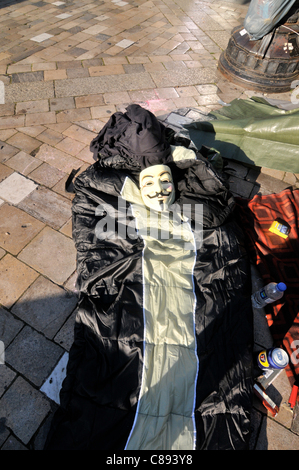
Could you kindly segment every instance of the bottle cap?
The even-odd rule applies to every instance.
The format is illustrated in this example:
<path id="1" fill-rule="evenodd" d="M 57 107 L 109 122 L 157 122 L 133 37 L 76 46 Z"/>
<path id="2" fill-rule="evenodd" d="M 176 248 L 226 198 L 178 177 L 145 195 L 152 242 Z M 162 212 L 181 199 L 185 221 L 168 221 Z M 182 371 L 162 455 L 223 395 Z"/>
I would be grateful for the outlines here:
<path id="1" fill-rule="evenodd" d="M 281 282 L 277 284 L 277 289 L 281 291 L 285 291 L 287 288 L 286 284 L 285 284 L 282 282 Z"/>

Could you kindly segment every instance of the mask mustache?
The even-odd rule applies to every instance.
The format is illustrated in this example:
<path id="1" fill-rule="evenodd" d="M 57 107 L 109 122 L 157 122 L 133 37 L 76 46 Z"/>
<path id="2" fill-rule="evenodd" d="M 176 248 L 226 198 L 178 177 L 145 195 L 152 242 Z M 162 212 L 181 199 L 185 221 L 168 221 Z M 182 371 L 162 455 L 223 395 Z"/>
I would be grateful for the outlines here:
<path id="1" fill-rule="evenodd" d="M 167 197 L 171 194 L 169 192 L 165 192 L 162 191 L 158 193 L 157 191 L 156 194 L 153 196 L 147 195 L 148 198 L 153 199 L 158 197 L 160 196 Z"/>

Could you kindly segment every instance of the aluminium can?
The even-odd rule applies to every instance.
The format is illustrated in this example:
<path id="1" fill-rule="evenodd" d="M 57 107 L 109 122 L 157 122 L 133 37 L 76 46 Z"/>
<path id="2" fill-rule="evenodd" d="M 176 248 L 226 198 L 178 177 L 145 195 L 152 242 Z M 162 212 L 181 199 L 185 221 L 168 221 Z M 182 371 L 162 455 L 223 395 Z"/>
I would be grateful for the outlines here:
<path id="1" fill-rule="evenodd" d="M 258 353 L 257 360 L 258 365 L 262 370 L 275 369 L 285 369 L 289 362 L 289 358 L 287 352 L 280 348 L 272 348 L 270 349 L 261 351 Z"/>

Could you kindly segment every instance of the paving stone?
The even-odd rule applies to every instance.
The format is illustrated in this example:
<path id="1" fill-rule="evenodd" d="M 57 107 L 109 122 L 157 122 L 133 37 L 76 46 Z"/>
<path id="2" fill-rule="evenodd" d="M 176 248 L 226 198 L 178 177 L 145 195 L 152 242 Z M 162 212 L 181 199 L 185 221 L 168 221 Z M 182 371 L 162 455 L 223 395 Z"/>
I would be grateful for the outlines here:
<path id="1" fill-rule="evenodd" d="M 46 129 L 46 130 L 40 134 L 39 135 L 39 140 L 44 143 L 54 146 L 58 143 L 63 139 L 63 135 L 61 133 L 51 129 L 47 128 Z"/>
<path id="2" fill-rule="evenodd" d="M 17 255 L 34 237 L 37 233 L 41 231 L 44 226 L 44 224 L 32 217 L 30 215 L 15 207 L 4 203 L 0 208 L 0 246 L 13 255 Z"/>
<path id="3" fill-rule="evenodd" d="M 32 71 L 39 71 L 52 70 L 56 70 L 56 63 L 54 62 L 42 62 L 40 63 L 36 63 L 32 64 Z"/>
<path id="4" fill-rule="evenodd" d="M 11 137 L 11 138 L 7 140 L 7 143 L 25 152 L 30 153 L 38 147 L 40 146 L 40 141 L 37 140 L 27 135 L 20 132 L 19 132 L 15 134 Z"/>
<path id="5" fill-rule="evenodd" d="M 259 173 L 255 181 L 255 183 L 268 192 L 268 194 L 277 192 L 277 193 L 282 191 L 287 188 L 290 187 L 290 184 L 277 179 L 267 175 L 263 173 Z M 255 171 L 254 170 L 250 170 L 248 174 L 249 176 L 251 171 Z"/>
<path id="6" fill-rule="evenodd" d="M 20 376 L 16 380 L 0 400 L 3 418 L 5 418 L 7 425 L 22 442 L 26 445 L 30 440 L 37 430 L 42 422 L 50 411 L 50 406 L 49 402 L 43 394 L 35 389 Z"/>
<path id="7" fill-rule="evenodd" d="M 211 104 L 215 104 L 219 103 L 219 98 L 217 94 L 204 94 L 206 95 L 198 96 L 197 95 L 196 100 L 200 106 L 207 106 Z"/>
<path id="8" fill-rule="evenodd" d="M 63 350 L 56 344 L 50 341 L 29 326 L 25 326 L 6 350 L 6 362 L 28 379 L 30 382 L 39 387 L 41 386 L 53 369 L 55 365 L 63 353 Z"/>
<path id="9" fill-rule="evenodd" d="M 71 96 L 79 96 L 119 91 L 141 90 L 142 89 L 156 88 L 156 84 L 152 79 L 149 73 L 141 73 L 134 75 L 128 75 L 124 74 L 118 75 L 95 77 L 90 77 L 83 79 L 77 79 L 61 80 L 56 82 L 56 97 Z M 168 84 L 164 86 L 168 86 Z"/>
<path id="10" fill-rule="evenodd" d="M 40 82 L 28 83 L 16 83 L 5 86 L 5 99 L 7 103 L 16 102 L 23 102 L 31 100 L 40 100 L 54 98 L 54 89 L 53 82 L 44 82 Z M 21 116 L 15 116 L 15 120 L 19 119 L 21 124 L 16 124 L 10 127 L 19 127 L 23 125 L 21 120 Z M 1 119 L 0 122 L 0 129 L 4 127 L 1 126 Z"/>
<path id="11" fill-rule="evenodd" d="M 77 108 L 85 108 L 95 106 L 104 105 L 105 103 L 103 95 L 98 95 L 92 94 L 94 95 L 76 97 L 75 99 Z"/>
<path id="12" fill-rule="evenodd" d="M 0 111 L 0 116 L 7 116 L 14 115 L 14 103 L 8 103 L 6 104 L 1 104 Z"/>
<path id="13" fill-rule="evenodd" d="M 105 93 L 104 96 L 104 100 L 102 104 L 107 104 L 107 105 L 123 103 L 129 103 L 130 101 L 130 97 L 128 93 L 129 92 L 116 92 L 114 93 Z M 95 104 L 91 104 L 90 106 L 96 106 Z"/>
<path id="14" fill-rule="evenodd" d="M 56 149 L 57 148 L 71 155 L 76 156 L 85 146 L 86 145 L 82 143 L 69 137 L 67 137 L 64 139 L 56 145 Z"/>
<path id="15" fill-rule="evenodd" d="M 262 167 L 260 171 L 265 174 L 274 178 L 281 180 L 283 180 L 285 173 L 284 171 L 280 170 L 278 170 L 266 168 Z"/>
<path id="16" fill-rule="evenodd" d="M 64 135 L 83 143 L 88 146 L 94 138 L 95 138 L 97 134 L 81 127 L 76 125 L 71 125 L 69 128 L 64 131 L 63 132 Z"/>
<path id="17" fill-rule="evenodd" d="M 62 234 L 55 231 L 51 227 L 47 227 L 19 254 L 18 258 L 26 263 L 30 266 L 46 276 L 54 282 L 60 285 L 66 281 L 76 269 L 76 252 L 73 241 Z M 52 262 L 55 258 L 55 263 Z"/>
<path id="18" fill-rule="evenodd" d="M 272 384 L 267 388 L 267 392 L 270 397 L 280 408 L 279 414 L 275 417 L 275 422 L 282 424 L 285 428 L 291 429 L 293 417 L 293 412 L 289 406 L 288 402 L 292 389 L 290 382 L 284 369 L 278 376 Z"/>
<path id="19" fill-rule="evenodd" d="M 28 135 L 32 137 L 35 137 L 42 133 L 46 128 L 44 127 L 46 126 L 39 125 L 35 125 L 37 126 L 24 127 L 20 127 L 15 130 L 18 131 Z"/>
<path id="20" fill-rule="evenodd" d="M 59 194 L 70 201 L 72 201 L 75 196 L 75 194 L 70 192 L 67 192 L 65 188 L 66 182 L 68 178 L 68 175 L 63 178 L 54 186 L 53 186 L 52 190 Z M 77 160 L 80 162 L 81 168 L 80 166 L 80 171 L 86 169 L 87 165 L 83 161 Z"/>
<path id="21" fill-rule="evenodd" d="M 9 254 L 6 254 L 0 261 L 0 275 L 1 279 L 0 290 L 0 302 L 5 308 L 10 308 L 31 284 L 35 280 L 38 275 L 35 271 Z"/>
<path id="22" fill-rule="evenodd" d="M 287 429 L 271 419 L 264 418 L 263 421 L 256 448 L 256 450 L 299 450 L 299 436 L 292 433 Z"/>
<path id="23" fill-rule="evenodd" d="M 105 65 L 107 66 L 91 67 L 89 68 L 89 72 L 91 77 L 97 77 L 105 75 L 116 75 L 123 74 L 125 73 L 123 65 Z"/>
<path id="24" fill-rule="evenodd" d="M 91 119 L 91 120 L 76 122 L 73 123 L 76 124 L 85 129 L 89 130 L 98 134 L 105 124 L 105 122 L 100 120 L 95 119 Z"/>
<path id="25" fill-rule="evenodd" d="M 18 73 L 12 75 L 12 84 L 21 83 L 30 82 L 30 83 L 38 81 L 43 81 L 44 79 L 44 72 L 42 71 L 37 71 L 39 72 Z"/>
<path id="26" fill-rule="evenodd" d="M 55 411 L 58 409 L 58 405 L 57 405 L 52 401 L 50 402 L 51 410 L 51 414 L 50 412 L 45 420 L 39 428 L 37 433 L 33 438 L 31 444 L 30 449 L 35 450 L 44 450 L 44 448 L 51 426 L 51 425 Z"/>
<path id="27" fill-rule="evenodd" d="M 18 153 L 19 149 L 18 149 L 15 147 L 4 142 L 0 142 L 0 161 L 4 163 L 5 162 Z"/>
<path id="28" fill-rule="evenodd" d="M 1 450 L 12 451 L 28 451 L 28 448 L 25 446 L 17 439 L 12 435 L 10 435 L 2 447 Z"/>
<path id="29" fill-rule="evenodd" d="M 76 155 L 76 158 L 88 163 L 91 164 L 95 163 L 94 155 L 93 154 L 90 150 L 90 147 L 88 146 L 86 147 Z"/>
<path id="30" fill-rule="evenodd" d="M 10 385 L 16 376 L 16 373 L 10 369 L 10 368 L 3 364 L 0 364 L 0 397 L 1 397 Z M 1 435 L 1 430 L 0 433 Z"/>
<path id="31" fill-rule="evenodd" d="M 57 333 L 63 324 L 67 319 L 76 306 L 77 302 L 77 297 L 58 286 L 42 276 L 40 276 L 29 288 L 12 309 L 12 313 L 24 321 L 38 331 L 44 334 L 47 338 L 52 339 Z"/>
<path id="32" fill-rule="evenodd" d="M 0 447 L 2 451 L 2 446 L 6 444 L 5 443 L 8 439 L 9 437 L 13 437 L 10 432 L 5 426 L 5 420 L 4 418 L 0 418 Z"/>
<path id="33" fill-rule="evenodd" d="M 76 312 L 74 312 L 65 323 L 57 334 L 54 339 L 56 343 L 63 347 L 66 351 L 70 351 L 71 346 L 72 346 L 74 339 L 74 332 L 75 322 Z"/>
<path id="34" fill-rule="evenodd" d="M 83 30 L 83 33 L 94 36 L 102 32 L 107 30 L 107 26 L 99 25 L 95 25 Z"/>
<path id="35" fill-rule="evenodd" d="M 18 206 L 29 214 L 56 229 L 59 229 L 69 218 L 71 214 L 71 205 L 69 201 L 47 188 L 39 187 L 38 190 L 33 192 L 21 202 Z"/>
<path id="36" fill-rule="evenodd" d="M 39 43 L 44 41 L 54 36 L 50 35 L 52 34 L 45 33 L 43 33 L 39 35 L 32 38 L 31 39 L 32 41 L 39 42 Z"/>
<path id="37" fill-rule="evenodd" d="M 18 131 L 14 129 L 6 129 L 4 130 L 0 130 L 0 139 L 1 141 L 5 141 L 10 137 Z"/>
<path id="38" fill-rule="evenodd" d="M 7 74 L 13 74 L 25 72 L 31 72 L 31 65 L 27 64 L 12 64 L 14 65 L 9 65 L 7 69 Z"/>
<path id="39" fill-rule="evenodd" d="M 76 169 L 80 167 L 80 162 L 73 157 L 58 149 L 46 144 L 43 144 L 36 155 L 37 158 L 66 173 L 70 173 L 74 168 Z M 1 183 L 0 186 L 1 189 Z"/>
<path id="40" fill-rule="evenodd" d="M 200 83 L 211 83 L 215 82 L 215 71 L 210 68 L 203 69 L 198 69 L 178 70 L 174 73 L 170 71 L 160 72 L 154 72 L 150 74 L 155 83 L 157 88 L 185 86 L 196 85 Z"/>
<path id="41" fill-rule="evenodd" d="M 83 120 L 87 120 L 91 118 L 91 116 L 89 108 L 82 108 L 80 109 L 72 109 L 63 111 L 58 113 L 57 116 L 57 123 L 70 122 L 78 121 Z"/>
<path id="42" fill-rule="evenodd" d="M 116 112 L 116 109 L 114 105 L 111 105 L 107 106 L 91 107 L 91 115 L 93 119 L 102 118 L 109 118 L 112 114 Z"/>
<path id="43" fill-rule="evenodd" d="M 38 187 L 34 182 L 15 172 L 14 172 L 0 183 L 0 198 L 1 198 L 12 204 L 17 204 L 21 202 L 25 198 L 33 191 Z"/>
<path id="44" fill-rule="evenodd" d="M 26 126 L 34 126 L 40 124 L 49 124 L 56 123 L 56 115 L 54 111 L 50 111 L 50 112 L 41 113 L 37 113 L 27 114 L 26 117 Z"/>
<path id="45" fill-rule="evenodd" d="M 69 61 L 58 61 L 57 64 L 57 68 L 60 69 L 81 69 L 82 67 L 81 61 L 71 60 Z M 84 64 L 87 64 L 85 63 L 89 61 L 84 61 Z"/>
<path id="46" fill-rule="evenodd" d="M 80 68 L 71 68 L 66 70 L 67 76 L 67 78 L 71 79 L 74 78 L 82 78 L 89 77 L 89 73 L 88 69 Z"/>
<path id="47" fill-rule="evenodd" d="M 59 98 L 51 99 L 50 102 L 50 107 L 51 111 L 60 111 L 69 109 L 73 109 L 77 106 L 75 106 L 75 102 L 73 97 L 67 97 L 65 98 Z"/>
<path id="48" fill-rule="evenodd" d="M 10 158 L 6 163 L 6 165 L 22 174 L 23 175 L 27 175 L 41 164 L 42 163 L 35 158 L 25 152 L 22 151 L 18 153 L 15 156 Z"/>
<path id="49" fill-rule="evenodd" d="M 59 231 L 65 235 L 71 238 L 72 238 L 72 216 L 67 223 L 63 225 Z"/>
<path id="50" fill-rule="evenodd" d="M 66 79 L 67 77 L 66 70 L 62 69 L 57 69 L 59 70 L 48 70 L 44 72 L 45 80 L 45 81 Z"/>
<path id="51" fill-rule="evenodd" d="M 5 348 L 9 345 L 22 328 L 24 326 L 23 322 L 14 317 L 11 313 L 4 308 L 0 307 L 0 333 L 1 341 L 3 341 Z M 1 373 L 1 366 L 0 371 Z M 0 383 L 1 386 L 1 380 Z"/>
<path id="52" fill-rule="evenodd" d="M 24 126 L 25 118 L 24 116 L 11 116 L 7 117 L 0 117 L 0 130 L 10 129 L 14 129 L 15 127 L 19 127 Z M 8 100 L 7 96 L 7 92 L 6 95 L 6 100 Z"/>
<path id="53" fill-rule="evenodd" d="M 19 103 L 16 104 L 16 114 L 37 113 L 44 112 L 48 112 L 49 110 L 49 105 L 48 100 L 40 100 L 38 101 L 30 101 Z"/>
<path id="54" fill-rule="evenodd" d="M 30 178 L 34 180 L 36 182 L 43 185 L 48 187 L 51 188 L 56 184 L 63 178 L 66 176 L 66 173 L 46 163 L 42 163 L 38 168 L 30 173 Z"/>

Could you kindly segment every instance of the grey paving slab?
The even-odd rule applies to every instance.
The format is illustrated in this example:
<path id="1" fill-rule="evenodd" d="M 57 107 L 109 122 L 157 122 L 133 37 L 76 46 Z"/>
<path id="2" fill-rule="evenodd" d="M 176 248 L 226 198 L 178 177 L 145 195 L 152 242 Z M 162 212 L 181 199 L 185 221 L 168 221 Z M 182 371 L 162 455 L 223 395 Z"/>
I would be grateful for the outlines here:
<path id="1" fill-rule="evenodd" d="M 1 414 L 6 426 L 13 431 L 16 436 L 26 445 L 38 429 L 42 422 L 50 411 L 50 404 L 46 397 L 21 377 L 18 377 L 0 400 Z"/>
<path id="2" fill-rule="evenodd" d="M 9 347 L 8 346 L 23 327 L 24 323 L 13 316 L 10 312 L 3 308 L 0 308 L 0 336 L 1 340 L 4 344 L 5 347 Z"/>
<path id="3" fill-rule="evenodd" d="M 214 83 L 216 78 L 216 71 L 212 68 L 200 68 L 198 69 L 186 69 L 188 70 L 179 69 L 174 71 L 170 71 L 152 72 L 151 76 L 156 85 L 156 88 L 185 86 Z"/>
<path id="4" fill-rule="evenodd" d="M 12 83 L 21 83 L 30 82 L 30 83 L 38 81 L 43 81 L 44 79 L 44 73 L 40 71 L 38 72 L 21 73 L 19 74 L 17 73 L 12 75 Z"/>
<path id="5" fill-rule="evenodd" d="M 25 445 L 24 445 L 17 439 L 12 435 L 10 435 L 6 440 L 4 444 L 1 449 L 1 450 L 12 451 L 25 451 L 23 450 L 28 451 L 28 450 Z"/>
<path id="6" fill-rule="evenodd" d="M 32 383 L 37 386 L 40 387 L 47 378 L 64 352 L 61 347 L 45 338 L 44 336 L 28 326 L 25 326 L 6 350 L 6 363 L 11 366 L 25 377 Z"/>
<path id="7" fill-rule="evenodd" d="M 46 82 L 41 81 L 37 82 L 16 83 L 5 86 L 5 97 L 6 103 L 23 102 L 33 100 L 41 100 L 53 98 L 55 97 L 54 84 L 52 81 Z"/>
<path id="8" fill-rule="evenodd" d="M 75 322 L 76 312 L 77 311 L 73 312 L 69 318 L 62 327 L 54 338 L 54 341 L 62 347 L 67 351 L 69 351 L 73 343 L 74 337 L 74 332 Z"/>
<path id="9" fill-rule="evenodd" d="M 30 325 L 38 331 L 44 334 L 47 338 L 52 339 L 62 326 L 77 304 L 77 297 L 58 286 L 42 276 L 40 276 L 30 287 L 15 305 L 12 310 L 12 313 Z"/>
<path id="10" fill-rule="evenodd" d="M 11 384 L 17 374 L 11 369 L 4 364 L 0 364 L 0 397 L 4 394 L 7 389 Z M 0 433 L 1 435 L 1 430 Z"/>
<path id="11" fill-rule="evenodd" d="M 154 88 L 156 85 L 149 73 L 138 73 L 140 74 L 128 75 L 116 75 L 96 77 L 92 77 L 63 80 L 56 81 L 55 90 L 56 97 L 79 96 L 102 93 L 144 89 L 149 88 Z"/>

